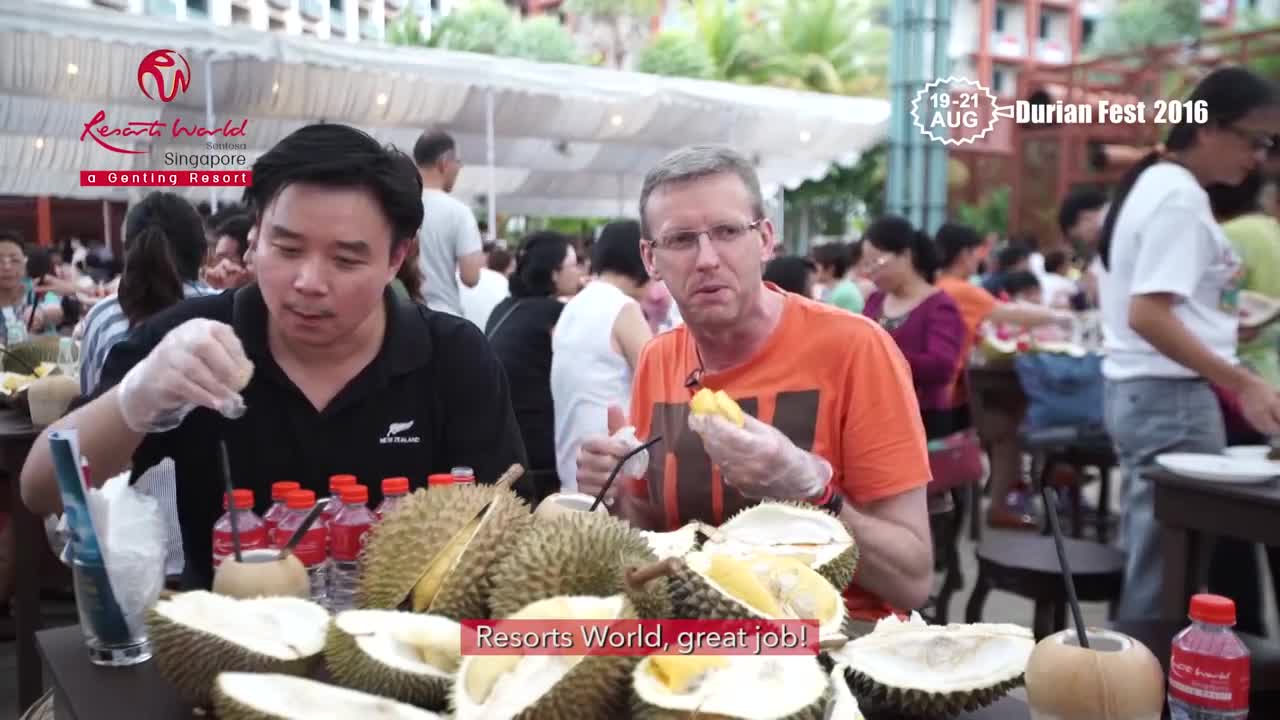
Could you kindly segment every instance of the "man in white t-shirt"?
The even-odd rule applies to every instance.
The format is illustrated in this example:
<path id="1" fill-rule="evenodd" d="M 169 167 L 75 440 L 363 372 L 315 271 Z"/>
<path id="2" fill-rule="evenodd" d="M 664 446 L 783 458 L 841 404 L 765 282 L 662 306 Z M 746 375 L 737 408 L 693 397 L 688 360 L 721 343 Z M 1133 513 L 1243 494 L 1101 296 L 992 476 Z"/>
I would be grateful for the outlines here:
<path id="1" fill-rule="evenodd" d="M 487 327 L 488 320 L 494 308 L 509 295 L 509 277 L 515 269 L 514 256 L 503 247 L 493 247 L 486 255 L 487 266 L 480 270 L 478 283 L 473 287 L 461 287 L 460 298 L 465 317 L 483 330 Z"/>
<path id="2" fill-rule="evenodd" d="M 453 137 L 439 131 L 427 131 L 419 138 L 414 147 L 414 156 L 424 187 L 422 198 L 424 218 L 418 237 L 420 246 L 419 263 L 424 279 L 424 294 L 427 306 L 434 310 L 460 316 L 464 315 L 460 299 L 459 283 L 469 288 L 477 286 L 484 261 L 483 242 L 476 219 L 470 208 L 450 195 L 462 166 Z"/>

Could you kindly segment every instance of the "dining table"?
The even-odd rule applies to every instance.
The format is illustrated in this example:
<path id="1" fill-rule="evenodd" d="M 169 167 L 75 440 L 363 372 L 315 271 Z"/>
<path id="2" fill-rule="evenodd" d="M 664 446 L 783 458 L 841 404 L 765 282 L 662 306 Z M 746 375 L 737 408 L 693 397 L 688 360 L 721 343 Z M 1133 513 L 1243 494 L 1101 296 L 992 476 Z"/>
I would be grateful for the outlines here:
<path id="1" fill-rule="evenodd" d="M 1160 530 L 1160 543 L 1163 569 L 1162 616 L 1166 621 L 1186 618 L 1191 596 L 1200 590 L 1204 569 L 1202 565 L 1203 547 L 1215 537 L 1227 537 L 1272 546 L 1280 546 L 1280 479 L 1274 478 L 1248 482 L 1211 480 L 1185 475 L 1162 468 L 1145 474 L 1154 484 L 1154 515 Z"/>
<path id="2" fill-rule="evenodd" d="M 39 632 L 38 645 L 48 667 L 53 691 L 54 717 L 60 720 L 133 720 L 140 717 L 149 720 L 187 720 L 193 716 L 194 708 L 180 699 L 173 686 L 160 675 L 155 658 L 130 667 L 102 667 L 92 664 L 88 659 L 81 630 L 77 624 Z M 952 716 L 950 720 L 1030 720 L 1030 712 L 1018 689 L 985 708 Z M 867 720 L 898 720 L 889 715 L 867 715 Z"/>

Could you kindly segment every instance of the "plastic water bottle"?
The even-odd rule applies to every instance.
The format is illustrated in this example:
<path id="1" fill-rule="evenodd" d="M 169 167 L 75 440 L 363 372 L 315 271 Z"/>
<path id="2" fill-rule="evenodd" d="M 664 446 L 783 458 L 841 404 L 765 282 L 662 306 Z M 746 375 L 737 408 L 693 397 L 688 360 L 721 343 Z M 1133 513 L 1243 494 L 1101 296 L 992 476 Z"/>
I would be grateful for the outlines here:
<path id="1" fill-rule="evenodd" d="M 383 499 L 376 509 L 375 514 L 379 520 L 402 503 L 407 498 L 409 487 L 409 479 L 405 477 L 384 478 L 381 486 Z"/>
<path id="2" fill-rule="evenodd" d="M 469 483 L 474 484 L 475 480 L 474 470 L 466 466 L 458 466 L 452 468 L 451 473 L 455 484 L 462 484 Z"/>
<path id="3" fill-rule="evenodd" d="M 323 512 L 323 518 L 331 523 L 333 518 L 341 507 L 342 503 L 340 493 L 340 489 L 345 486 L 357 484 L 357 476 L 348 474 L 336 474 L 329 477 L 329 483 L 330 496 L 328 504 Z"/>
<path id="4" fill-rule="evenodd" d="M 273 503 L 264 515 L 263 519 L 272 547 L 278 547 L 275 543 L 275 530 L 284 514 L 288 513 L 286 501 L 287 495 L 291 491 L 300 489 L 300 484 L 292 481 L 279 481 L 274 483 L 271 490 Z"/>
<path id="5" fill-rule="evenodd" d="M 366 486 L 356 484 L 342 487 L 341 494 L 343 505 L 335 516 L 331 526 L 331 566 L 329 570 L 329 596 L 330 608 L 334 613 L 353 608 L 360 575 L 359 557 L 368 531 L 377 520 L 377 516 L 368 507 L 368 490 Z"/>
<path id="6" fill-rule="evenodd" d="M 1168 683 L 1168 698 L 1171 720 L 1243 720 L 1248 716 L 1251 656 L 1249 650 L 1231 628 L 1236 623 L 1236 607 L 1230 598 L 1209 594 L 1197 594 L 1191 598 L 1189 616 L 1193 623 L 1173 638 Z"/>
<path id="7" fill-rule="evenodd" d="M 230 513 L 235 512 L 241 548 L 242 552 L 255 549 L 268 548 L 268 535 L 264 521 L 253 512 L 254 500 L 253 492 L 248 489 L 234 489 L 232 497 L 233 507 L 229 510 L 225 492 L 223 498 L 223 507 L 226 511 L 215 523 L 213 529 L 213 567 L 217 568 L 223 559 L 235 555 Z"/>
<path id="8" fill-rule="evenodd" d="M 328 585 L 327 581 L 328 561 L 327 553 L 328 547 L 329 524 L 321 514 L 295 547 L 293 552 L 303 564 L 309 576 L 312 600 L 326 607 L 328 600 Z M 276 545 L 285 545 L 315 506 L 315 492 L 308 490 L 294 490 L 287 495 L 288 513 L 282 518 L 276 530 Z"/>

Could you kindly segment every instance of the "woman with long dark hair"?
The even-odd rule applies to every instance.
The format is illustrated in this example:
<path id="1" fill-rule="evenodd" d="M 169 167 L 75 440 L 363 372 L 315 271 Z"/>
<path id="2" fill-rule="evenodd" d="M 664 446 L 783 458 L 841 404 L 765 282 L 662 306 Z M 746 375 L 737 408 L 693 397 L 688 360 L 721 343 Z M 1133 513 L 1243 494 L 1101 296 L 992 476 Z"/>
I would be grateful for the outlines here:
<path id="1" fill-rule="evenodd" d="M 1240 397 L 1245 415 L 1260 431 L 1280 435 L 1280 392 L 1237 362 L 1237 297 L 1244 270 L 1240 259 L 1215 219 L 1205 188 L 1214 184 L 1239 185 L 1263 160 L 1276 128 L 1277 96 L 1274 86 L 1243 67 L 1219 68 L 1202 79 L 1189 98 L 1190 106 L 1207 109 L 1207 118 L 1188 119 L 1172 127 L 1163 147 L 1148 155 L 1126 174 L 1116 191 L 1100 235 L 1099 253 L 1106 272 L 1099 287 L 1105 338 L 1105 421 L 1125 473 L 1121 535 L 1127 555 L 1124 589 L 1116 614 L 1122 619 L 1145 619 L 1160 616 L 1162 580 L 1158 529 L 1153 518 L 1153 484 L 1144 475 L 1159 454 L 1170 452 L 1220 453 L 1226 445 L 1223 417 L 1212 384 Z"/>
<path id="2" fill-rule="evenodd" d="M 81 393 L 90 396 L 98 383 L 101 370 L 111 348 L 141 322 L 189 297 L 217 293 L 199 278 L 207 252 L 207 241 L 202 221 L 196 209 L 182 197 L 171 193 L 153 192 L 129 210 L 125 220 L 123 269 L 117 293 L 95 304 L 85 318 L 81 354 Z M 157 499 L 165 515 L 169 542 L 166 560 L 166 574 L 171 577 L 181 576 L 184 564 L 183 545 L 177 515 L 173 461 L 167 459 L 151 468 L 138 479 L 137 486 Z"/>
<path id="3" fill-rule="evenodd" d="M 511 388 L 511 401 L 527 452 L 531 469 L 516 487 L 522 497 L 535 503 L 561 488 L 556 466 L 554 402 L 551 389 L 552 333 L 564 308 L 562 299 L 576 294 L 580 287 L 578 259 L 573 246 L 566 236 L 550 230 L 532 233 L 522 241 L 516 256 L 516 269 L 509 278 L 510 295 L 493 309 L 485 329 L 494 350 L 505 369 Z"/>

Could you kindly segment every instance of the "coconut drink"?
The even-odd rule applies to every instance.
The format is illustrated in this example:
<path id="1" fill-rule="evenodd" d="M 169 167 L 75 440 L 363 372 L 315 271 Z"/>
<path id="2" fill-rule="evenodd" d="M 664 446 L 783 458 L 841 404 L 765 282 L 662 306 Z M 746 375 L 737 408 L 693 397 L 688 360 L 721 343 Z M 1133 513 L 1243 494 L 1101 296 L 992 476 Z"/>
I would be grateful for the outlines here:
<path id="1" fill-rule="evenodd" d="M 1046 637 L 1037 644 L 1027 664 L 1025 675 L 1026 692 L 1032 720 L 1160 720 L 1165 700 L 1163 669 L 1157 659 L 1145 645 L 1122 633 L 1100 628 L 1088 628 L 1086 632 L 1089 648 L 1081 648 L 1076 629 L 1067 629 Z"/>
<path id="2" fill-rule="evenodd" d="M 240 561 L 233 556 L 225 559 L 216 569 L 211 589 L 215 594 L 244 599 L 258 597 L 296 597 L 306 599 L 311 598 L 309 577 L 301 561 L 292 553 L 282 554 L 278 549 L 256 549 L 243 552 Z"/>

